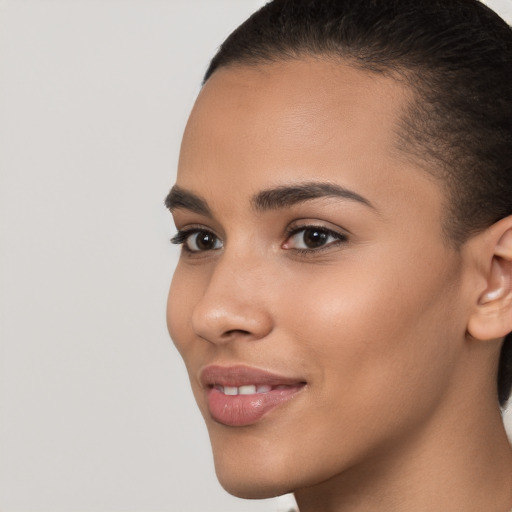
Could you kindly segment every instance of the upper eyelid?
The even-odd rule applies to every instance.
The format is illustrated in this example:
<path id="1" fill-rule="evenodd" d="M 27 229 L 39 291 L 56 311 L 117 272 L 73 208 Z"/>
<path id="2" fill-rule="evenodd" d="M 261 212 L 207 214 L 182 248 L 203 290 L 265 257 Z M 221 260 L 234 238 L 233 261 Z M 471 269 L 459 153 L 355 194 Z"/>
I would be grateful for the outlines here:
<path id="1" fill-rule="evenodd" d="M 336 235 L 341 236 L 348 238 L 352 236 L 352 233 L 348 230 L 339 226 L 334 225 L 328 221 L 329 226 L 327 226 L 320 221 L 298 221 L 294 221 L 290 223 L 286 230 L 286 236 L 290 236 L 305 229 L 314 228 L 332 233 Z M 302 222 L 304 223 L 293 225 L 297 222 Z"/>
<path id="2" fill-rule="evenodd" d="M 192 224 L 187 224 L 182 227 L 175 226 L 179 234 L 180 233 L 188 233 L 200 231 L 206 231 L 216 235 L 217 237 L 218 235 L 216 230 L 208 226 L 206 226 L 202 224 L 197 223 L 199 224 L 190 223 Z"/>
<path id="3" fill-rule="evenodd" d="M 294 234 L 295 233 L 308 229 L 315 229 L 322 230 L 327 232 L 331 232 L 335 234 L 345 235 L 343 234 L 345 233 L 341 233 L 336 230 L 337 229 L 328 228 L 328 227 L 317 224 L 305 224 L 307 225 L 303 225 L 290 228 L 287 231 L 286 235 Z"/>

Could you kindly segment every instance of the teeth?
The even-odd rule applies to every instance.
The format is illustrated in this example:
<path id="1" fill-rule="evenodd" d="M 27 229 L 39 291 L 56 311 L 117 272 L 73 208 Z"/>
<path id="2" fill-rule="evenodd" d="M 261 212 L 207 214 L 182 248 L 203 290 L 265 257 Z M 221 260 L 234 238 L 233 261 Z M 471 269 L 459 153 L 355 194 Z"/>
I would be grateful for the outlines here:
<path id="1" fill-rule="evenodd" d="M 256 393 L 256 386 L 254 385 L 243 385 L 245 386 L 240 386 L 238 389 L 238 394 L 243 395 L 251 395 Z"/>
<path id="2" fill-rule="evenodd" d="M 224 386 L 216 385 L 214 388 L 229 396 L 244 395 L 251 395 L 259 393 L 267 393 L 272 390 L 272 386 L 268 385 L 245 385 L 237 387 L 233 386 Z M 279 386 L 276 388 L 282 388 L 287 386 Z"/>

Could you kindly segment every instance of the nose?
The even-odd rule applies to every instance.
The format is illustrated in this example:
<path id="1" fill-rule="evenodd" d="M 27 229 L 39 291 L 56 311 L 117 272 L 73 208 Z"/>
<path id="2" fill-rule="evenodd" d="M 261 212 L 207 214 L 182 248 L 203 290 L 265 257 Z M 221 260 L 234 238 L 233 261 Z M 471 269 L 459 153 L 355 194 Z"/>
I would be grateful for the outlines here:
<path id="1" fill-rule="evenodd" d="M 212 272 L 205 292 L 195 307 L 192 314 L 192 327 L 197 335 L 207 341 L 216 344 L 221 344 L 236 340 L 256 340 L 264 338 L 273 330 L 273 320 L 268 305 L 268 296 L 266 292 L 268 278 L 264 274 L 264 266 L 232 258 L 228 260 L 222 256 Z"/>

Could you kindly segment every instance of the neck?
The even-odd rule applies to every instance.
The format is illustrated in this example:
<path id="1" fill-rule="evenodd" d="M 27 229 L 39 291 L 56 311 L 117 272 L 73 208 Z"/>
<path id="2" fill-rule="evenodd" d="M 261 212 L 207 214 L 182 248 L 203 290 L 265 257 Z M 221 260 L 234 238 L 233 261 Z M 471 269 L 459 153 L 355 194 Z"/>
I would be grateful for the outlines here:
<path id="1" fill-rule="evenodd" d="M 398 441 L 385 453 L 378 454 L 370 461 L 364 462 L 321 484 L 297 491 L 296 498 L 301 512 L 408 512 L 412 510 L 419 512 L 462 510 L 466 512 L 509 512 L 512 507 L 512 451 L 509 444 L 498 407 L 471 406 L 479 412 L 478 416 L 460 403 L 457 408 L 451 408 L 450 420 L 438 421 L 434 419 L 409 438 Z"/>

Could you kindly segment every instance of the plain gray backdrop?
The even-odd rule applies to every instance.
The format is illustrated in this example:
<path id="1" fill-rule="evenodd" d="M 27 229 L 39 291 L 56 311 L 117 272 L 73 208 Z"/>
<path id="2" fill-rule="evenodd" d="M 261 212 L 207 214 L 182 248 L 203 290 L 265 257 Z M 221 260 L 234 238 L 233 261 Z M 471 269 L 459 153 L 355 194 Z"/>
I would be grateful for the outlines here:
<path id="1" fill-rule="evenodd" d="M 209 59 L 226 35 L 264 1 L 260 0 L 0 0 L 0 511 L 5 512 L 248 512 L 285 510 L 285 501 L 248 502 L 229 497 L 216 482 L 206 431 L 194 404 L 183 365 L 167 336 L 164 305 L 178 250 L 167 242 L 174 231 L 162 201 L 174 180 L 181 134 Z M 494 0 L 488 3 L 512 21 L 512 0 Z"/>

